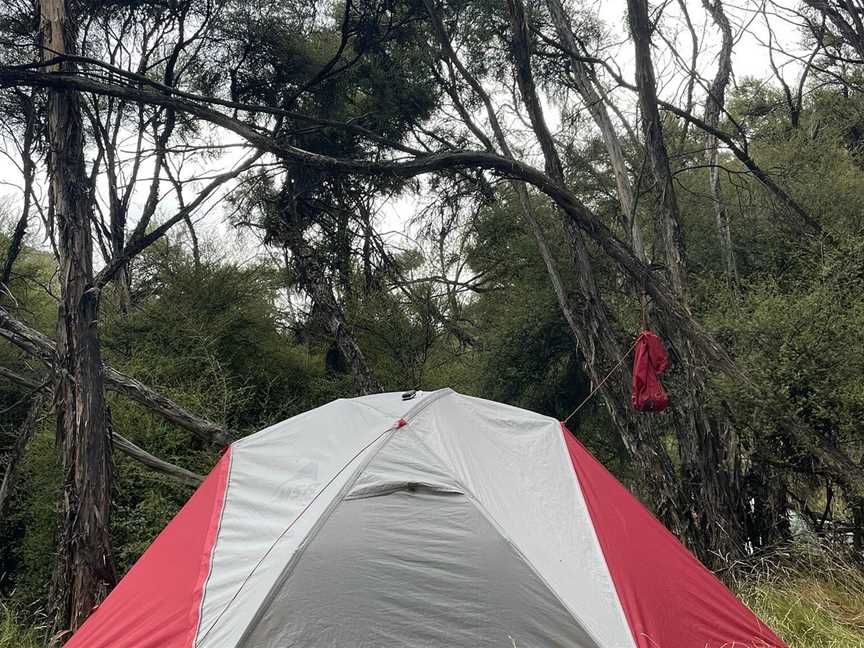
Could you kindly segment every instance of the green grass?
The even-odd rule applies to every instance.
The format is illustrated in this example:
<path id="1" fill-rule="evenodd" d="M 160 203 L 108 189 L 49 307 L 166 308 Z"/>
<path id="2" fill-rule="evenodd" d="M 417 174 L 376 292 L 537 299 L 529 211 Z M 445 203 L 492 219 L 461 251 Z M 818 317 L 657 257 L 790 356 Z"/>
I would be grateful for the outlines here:
<path id="1" fill-rule="evenodd" d="M 792 648 L 864 648 L 864 570 L 852 564 L 830 549 L 810 548 L 776 554 L 739 573 L 736 579 L 735 589 L 748 606 Z"/>
<path id="2" fill-rule="evenodd" d="M 39 627 L 28 627 L 21 623 L 20 617 L 10 608 L 0 603 L 0 648 L 42 648 L 44 633 L 43 629 Z"/>

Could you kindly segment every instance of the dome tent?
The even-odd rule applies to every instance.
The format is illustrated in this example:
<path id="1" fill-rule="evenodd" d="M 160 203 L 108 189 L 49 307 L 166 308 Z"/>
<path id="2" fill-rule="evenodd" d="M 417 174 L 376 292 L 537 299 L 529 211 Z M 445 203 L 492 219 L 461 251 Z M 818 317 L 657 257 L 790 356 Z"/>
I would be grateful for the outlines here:
<path id="1" fill-rule="evenodd" d="M 676 539 L 553 418 L 444 389 L 403 400 L 398 392 L 335 401 L 235 442 L 194 495 L 109 596 L 66 645 L 70 648 L 389 647 L 651 648 L 785 648 L 784 644 L 678 543 Z"/>

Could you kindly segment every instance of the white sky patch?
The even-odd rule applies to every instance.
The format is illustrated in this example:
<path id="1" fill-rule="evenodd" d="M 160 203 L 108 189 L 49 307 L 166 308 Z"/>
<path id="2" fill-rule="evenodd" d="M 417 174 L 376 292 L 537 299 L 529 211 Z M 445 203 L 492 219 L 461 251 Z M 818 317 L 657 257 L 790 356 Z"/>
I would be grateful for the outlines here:
<path id="1" fill-rule="evenodd" d="M 759 13 L 761 3 L 742 0 L 737 3 L 726 3 L 725 7 L 736 36 L 733 58 L 734 83 L 740 83 L 746 76 L 769 80 L 773 75 L 765 46 L 767 35 L 764 19 Z M 221 250 L 227 259 L 245 263 L 268 255 L 254 235 L 243 235 L 227 222 L 226 211 L 220 203 L 227 189 L 217 190 L 193 215 L 199 237 L 212 247 Z M 378 227 L 388 243 L 398 248 L 409 248 L 416 243 L 410 224 L 422 208 L 436 199 L 429 193 L 418 195 L 407 192 L 402 195 L 382 199 L 378 212 Z M 624 0 L 612 2 L 595 2 L 591 8 L 605 23 L 612 46 L 597 54 L 611 59 L 620 69 L 625 78 L 632 78 L 633 47 L 627 38 L 626 4 Z M 0 144 L 8 155 L 0 157 L 0 214 L 6 212 L 4 226 L 10 230 L 19 215 L 22 192 L 21 174 L 9 157 L 17 158 L 14 142 L 3 140 Z M 684 0 L 695 29 L 701 38 L 698 68 L 701 75 L 710 81 L 714 71 L 719 40 L 717 31 L 700 0 Z M 679 102 L 687 78 L 674 68 L 674 62 L 662 40 L 655 36 L 655 63 L 661 97 Z M 794 3 L 785 0 L 767 6 L 779 48 L 801 54 L 801 37 L 793 20 Z M 679 4 L 673 0 L 666 0 L 660 27 L 684 58 L 689 58 L 691 45 Z M 202 172 L 209 176 L 230 169 L 249 149 L 227 148 L 219 158 L 191 161 L 184 176 L 190 178 Z M 179 208 L 178 201 L 166 180 L 162 185 L 163 196 L 155 220 L 168 218 Z M 795 82 L 802 66 L 799 62 L 777 52 L 774 58 L 788 81 Z M 610 94 L 628 118 L 635 116 L 635 98 L 629 90 L 617 89 Z M 130 210 L 130 228 L 143 207 L 149 183 L 139 181 Z M 544 97 L 547 122 L 554 130 L 560 126 L 561 106 Z M 34 217 L 29 245 L 47 248 L 43 228 L 34 225 L 39 219 Z M 522 128 L 517 117 L 504 111 L 501 118 L 507 125 Z M 697 112 L 701 112 L 701 104 L 705 94 L 696 84 Z M 195 187 L 203 187 L 205 180 L 189 185 L 187 200 L 191 200 Z M 44 196 L 44 166 L 39 166 L 40 194 Z M 146 178 L 151 171 L 152 162 L 146 160 L 140 178 Z M 99 184 L 100 200 L 105 203 L 105 181 L 102 177 Z M 499 97 L 502 106 L 512 104 L 511 96 L 503 94 Z M 525 150 L 529 161 L 536 163 L 537 151 Z M 175 237 L 185 227 L 181 224 L 174 227 Z M 89 150 L 87 158 L 91 163 L 96 151 Z M 215 129 L 212 136 L 218 143 L 220 135 Z M 224 143 L 233 141 L 234 135 L 225 138 Z M 418 186 L 428 188 L 428 183 L 421 181 Z"/>

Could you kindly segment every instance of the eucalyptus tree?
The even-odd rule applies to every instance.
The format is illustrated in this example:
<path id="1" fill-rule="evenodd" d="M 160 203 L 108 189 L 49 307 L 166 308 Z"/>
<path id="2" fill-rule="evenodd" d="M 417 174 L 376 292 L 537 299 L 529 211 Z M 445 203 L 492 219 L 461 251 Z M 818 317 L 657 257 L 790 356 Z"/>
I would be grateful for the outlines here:
<path id="1" fill-rule="evenodd" d="M 723 414 L 709 412 L 706 406 L 706 375 L 699 368 L 700 357 L 688 340 L 679 335 L 674 325 L 669 326 L 661 319 L 666 335 L 674 344 L 686 378 L 682 385 L 682 392 L 673 407 L 682 485 L 689 503 L 688 520 L 704 561 L 705 551 L 719 551 L 729 555 L 743 555 L 748 539 L 746 497 L 742 489 L 742 458 L 735 431 Z M 647 1 L 643 0 L 628 0 L 629 26 L 636 54 L 635 71 L 645 149 L 659 195 L 655 221 L 655 248 L 664 262 L 674 291 L 683 303 L 688 304 L 690 284 L 683 242 L 682 219 L 657 98 L 657 85 L 651 50 L 651 28 Z"/>
<path id="2" fill-rule="evenodd" d="M 738 529 L 744 527 L 744 512 L 726 505 L 727 480 L 710 490 L 718 493 L 718 506 L 694 518 L 705 483 L 713 483 L 715 474 L 698 460 L 703 451 L 720 443 L 707 422 L 698 393 L 680 401 L 678 408 L 683 415 L 673 423 L 679 453 L 673 461 L 651 419 L 626 408 L 629 371 L 620 367 L 627 354 L 619 312 L 612 308 L 598 287 L 596 265 L 579 229 L 565 209 L 561 213 L 569 238 L 579 295 L 576 308 L 570 308 L 568 290 L 563 286 L 543 234 L 532 220 L 526 193 L 521 201 L 524 218 L 532 225 L 562 309 L 585 360 L 585 370 L 602 393 L 619 435 L 652 491 L 655 502 L 669 524 L 684 536 L 705 561 L 710 560 L 712 548 L 731 553 L 744 551 L 743 532 L 720 537 L 713 531 L 723 524 Z M 432 2 L 425 3 L 443 54 L 444 72 L 437 75 L 440 80 L 459 76 L 468 89 L 461 92 L 451 83 L 447 91 L 468 131 L 488 148 L 499 147 L 506 157 L 515 158 L 509 139 L 538 148 L 550 180 L 560 187 L 575 187 L 563 164 L 556 135 L 549 128 L 536 77 L 538 50 L 555 44 L 555 36 L 535 36 L 545 17 L 542 5 L 529 14 L 521 1 L 509 1 L 507 23 L 492 12 L 481 16 L 486 21 L 466 20 L 465 15 L 482 15 L 482 5 L 452 6 L 451 29 L 459 35 L 459 46 L 455 45 L 439 9 Z M 627 205 L 631 179 L 624 163 L 620 137 L 610 118 L 599 87 L 583 61 L 589 58 L 573 51 L 577 40 L 560 4 L 550 3 L 551 23 L 565 44 L 552 50 L 572 69 L 579 97 L 585 103 L 609 155 L 623 205 Z M 669 288 L 686 304 L 686 273 L 680 241 L 680 223 L 655 100 L 647 99 L 655 117 L 646 155 L 656 154 L 651 166 L 665 171 L 664 208 L 656 214 L 657 231 L 655 251 L 668 260 Z M 492 87 L 504 75 L 511 74 L 520 102 L 515 106 L 526 113 L 530 139 L 500 118 L 493 108 Z M 483 73 L 489 50 L 471 52 L 478 31 L 494 34 L 494 41 L 504 54 L 503 65 L 481 83 L 475 75 Z M 609 223 L 629 239 L 631 255 L 645 259 L 639 229 L 634 236 L 633 217 L 626 215 Z M 697 360 L 685 341 L 678 340 L 687 378 L 681 385 L 701 383 Z M 479 122 L 465 107 L 472 99 L 463 93 L 470 90 L 485 111 L 485 121 L 492 133 L 486 137 Z M 640 278 L 636 277 L 633 303 L 642 287 Z M 676 474 L 676 464 L 688 467 L 682 475 Z M 556 82 L 543 77 L 547 89 Z M 644 40 L 639 62 L 645 61 Z M 517 196 L 526 190 L 516 183 Z"/>
<path id="3" fill-rule="evenodd" d="M 150 181 L 148 199 L 129 238 L 126 234 L 127 215 L 137 184 L 137 172 L 146 155 L 141 146 L 143 134 L 159 118 L 139 105 L 133 107 L 139 129 L 138 147 L 130 162 L 119 157 L 118 136 L 131 122 L 128 107 L 119 102 L 106 106 L 95 97 L 87 106 L 77 91 L 49 90 L 44 114 L 39 110 L 41 98 L 14 90 L 8 93 L 19 100 L 8 109 L 22 108 L 23 133 L 22 144 L 23 208 L 5 260 L 4 284 L 8 284 L 34 206 L 45 214 L 46 231 L 57 257 L 60 292 L 55 342 L 31 329 L 3 308 L 4 338 L 46 362 L 51 378 L 37 390 L 33 406 L 44 404 L 41 387 L 54 385 L 57 434 L 64 472 L 58 551 L 52 598 L 54 624 L 60 638 L 64 629 L 76 627 L 112 586 L 115 578 L 109 525 L 112 482 L 112 432 L 104 394 L 106 384 L 150 405 L 154 410 L 213 438 L 226 438 L 218 426 L 197 418 L 149 388 L 103 365 L 98 326 L 100 295 L 114 275 L 124 277 L 130 259 L 191 210 L 185 209 L 155 229 L 149 227 L 160 197 L 159 178 L 166 163 L 165 151 L 172 125 L 157 133 L 154 178 Z M 18 66 L 41 66 L 55 73 L 75 72 L 77 51 L 93 51 L 126 57 L 123 63 L 147 70 L 149 56 L 157 57 L 168 50 L 165 80 L 171 81 L 180 50 L 194 45 L 195 38 L 185 38 L 183 27 L 156 16 L 146 7 L 127 8 L 122 17 L 93 16 L 81 25 L 62 2 L 45 1 L 37 7 L 12 3 L 5 6 L 4 24 L 13 44 L 3 57 Z M 113 445 L 142 462 L 196 484 L 196 475 L 158 459 L 118 435 Z M 26 418 L 4 478 L 4 492 L 8 492 L 16 465 L 31 434 L 36 411 Z M 35 190 L 35 150 L 45 149 L 49 204 L 39 205 Z M 110 218 L 107 222 L 98 216 L 97 185 L 104 172 L 108 180 Z M 249 167 L 213 180 L 188 207 L 193 209 L 223 182 Z M 93 240 L 103 241 L 102 232 L 110 245 L 102 246 L 104 269 L 96 273 Z M 88 135 L 99 144 L 95 162 L 87 168 Z M 38 32 L 32 27 L 36 14 L 40 19 Z M 11 378 L 26 384 L 27 378 L 9 374 Z M 85 128 L 85 114 L 92 131 Z"/>
<path id="4" fill-rule="evenodd" d="M 285 141 L 312 152 L 338 156 L 359 157 L 380 155 L 385 147 L 364 137 L 368 132 L 385 141 L 400 142 L 411 128 L 426 119 L 435 104 L 434 87 L 424 74 L 428 53 L 422 45 L 422 23 L 410 4 L 350 0 L 330 15 L 307 12 L 306 3 L 261 3 L 252 13 L 244 4 L 228 7 L 218 29 L 224 31 L 225 63 L 232 99 L 281 111 L 279 136 Z M 264 244 L 282 250 L 289 277 L 310 299 L 352 375 L 358 393 L 381 391 L 381 383 L 371 369 L 346 319 L 345 308 L 351 296 L 354 268 L 362 265 L 368 280 L 375 244 L 369 195 L 398 194 L 405 183 L 391 178 L 369 179 L 350 177 L 283 161 L 276 168 L 248 177 L 249 185 L 238 197 L 238 210 L 244 214 L 239 224 L 260 229 Z M 359 132 L 326 126 L 345 122 L 358 126 Z"/>
<path id="5" fill-rule="evenodd" d="M 690 68 L 691 88 L 686 110 L 658 98 L 652 63 L 652 39 L 659 30 L 645 3 L 630 3 L 631 34 L 636 50 L 636 83 L 626 82 L 610 63 L 585 47 L 586 37 L 577 38 L 560 3 L 508 3 L 508 20 L 482 3 L 425 3 L 441 52 L 442 68 L 433 72 L 445 91 L 466 139 L 510 159 L 534 155 L 543 161 L 548 182 L 582 193 L 556 151 L 560 141 L 574 135 L 564 129 L 554 134 L 548 126 L 539 89 L 561 93 L 561 80 L 574 89 L 602 138 L 624 206 L 629 184 L 640 185 L 645 167 L 654 178 L 657 204 L 652 217 L 655 224 L 651 271 L 665 274 L 679 304 L 689 309 L 689 279 L 682 232 L 683 217 L 675 195 L 674 170 L 665 146 L 663 110 L 704 132 L 709 144 L 710 183 L 730 281 L 734 283 L 734 257 L 719 191 L 719 142 L 728 148 L 785 207 L 799 218 L 805 232 L 832 240 L 816 217 L 773 178 L 749 153 L 746 132 L 730 118 L 736 136 L 720 129 L 731 62 L 730 30 L 722 30 L 719 70 L 714 83 L 704 83 L 706 118 L 693 114 L 696 71 Z M 707 379 L 724 364 L 701 356 L 714 353 L 707 345 L 693 345 L 694 338 L 683 332 L 680 319 L 668 320 L 668 307 L 654 308 L 657 321 L 674 347 L 680 373 L 671 429 L 676 447 L 674 462 L 645 419 L 637 420 L 635 434 L 619 424 L 616 428 L 645 475 L 669 490 L 654 489 L 671 514 L 668 520 L 707 563 L 718 553 L 743 556 L 750 542 L 764 542 L 784 528 L 781 511 L 774 509 L 774 518 L 759 526 L 747 504 L 747 470 L 753 457 L 739 439 L 725 405 L 709 409 Z M 563 312 L 586 359 L 586 371 L 604 395 L 615 389 L 617 375 L 610 382 L 596 366 L 611 365 L 625 354 L 615 346 L 614 336 L 624 337 L 615 316 L 621 312 L 611 307 L 585 277 L 596 277 L 597 269 L 578 237 L 570 237 L 580 297 L 574 310 L 541 230 L 535 235 Z M 617 129 L 635 141 L 626 123 L 615 126 L 604 109 L 622 115 L 598 79 L 604 71 L 615 83 L 638 94 L 644 143 L 635 157 L 645 159 L 641 170 L 616 163 L 622 139 Z M 609 225 L 631 246 L 628 252 L 645 255 L 632 234 L 632 223 L 625 218 L 622 225 L 613 220 Z M 724 23 L 723 6 L 717 3 L 704 7 L 713 20 Z M 634 308 L 643 278 L 631 272 Z M 785 422 L 802 437 L 808 436 L 801 421 Z M 614 421 L 615 403 L 627 402 L 620 395 L 607 398 Z M 520 199 L 522 217 L 532 226 L 531 214 Z M 577 149 L 570 143 L 567 156 L 572 160 Z M 573 214 L 562 209 L 565 226 Z M 833 464 L 836 471 L 848 461 Z"/>
<path id="6" fill-rule="evenodd" d="M 74 56 L 70 49 L 40 63 L 5 62 L 0 68 L 0 87 L 44 91 L 72 113 L 85 95 L 100 167 L 135 169 L 135 161 L 119 162 L 111 127 L 126 123 L 152 134 L 152 169 L 141 225 L 115 240 L 133 200 L 125 200 L 123 182 L 111 180 L 104 227 L 99 214 L 76 212 L 74 222 L 84 229 L 96 219 L 104 240 L 105 267 L 94 273 L 89 249 L 79 247 L 85 259 L 63 316 L 85 303 L 93 323 L 98 294 L 128 269 L 130 260 L 190 214 L 227 182 L 237 179 L 241 188 L 234 201 L 239 220 L 263 231 L 263 241 L 283 252 L 294 284 L 311 296 L 354 375 L 358 392 L 379 388 L 343 311 L 355 262 L 368 278 L 375 242 L 368 196 L 400 192 L 417 176 L 431 174 L 455 183 L 472 180 L 479 191 L 513 191 L 517 213 L 532 231 L 563 312 L 593 380 L 632 455 L 655 481 L 677 531 L 692 532 L 691 545 L 708 561 L 712 548 L 734 554 L 744 551 L 745 505 L 732 463 L 744 457 L 722 416 L 706 415 L 704 397 L 707 375 L 723 373 L 749 390 L 753 385 L 718 339 L 706 331 L 693 313 L 673 167 L 665 146 L 664 112 L 717 139 L 788 215 L 796 230 L 831 241 L 820 220 L 752 156 L 744 128 L 733 130 L 694 115 L 692 96 L 683 109 L 658 97 L 652 59 L 653 25 L 646 2 L 629 1 L 637 80 L 631 83 L 596 51 L 587 52 L 575 24 L 566 25 L 569 4 L 509 1 L 503 13 L 497 3 L 363 0 L 334 7 L 304 3 L 222 3 L 191 18 L 166 17 L 168 46 L 141 68 L 145 27 L 133 58 L 110 59 L 111 48 L 90 47 L 88 56 Z M 628 323 L 639 308 L 641 292 L 674 344 L 686 395 L 674 422 L 678 456 L 673 460 L 664 436 L 626 407 L 626 371 L 607 379 L 626 360 Z M 210 136 L 238 137 L 250 151 L 241 163 L 211 179 L 205 188 L 157 226 L 155 208 L 164 184 L 178 187 L 170 143 L 182 118 L 189 139 L 205 145 Z M 549 97 L 573 87 L 582 105 L 605 104 L 588 111 L 599 132 L 613 171 L 621 217 L 608 217 L 567 162 L 580 159 L 580 134 L 555 129 L 548 114 Z M 777 417 L 826 470 L 863 484 L 864 470 L 848 453 L 814 442 L 792 412 Z M 573 287 L 565 285 L 545 229 L 531 212 L 538 197 L 555 205 L 575 273 Z M 53 345 L 3 313 L 0 333 L 54 365 Z M 600 79 L 601 75 L 637 95 L 642 116 L 641 138 L 635 135 Z M 99 361 L 96 331 L 74 328 L 74 335 L 86 342 L 89 387 L 100 393 L 99 382 L 122 383 Z M 82 170 L 84 130 L 76 123 L 63 141 L 74 149 L 61 177 L 89 188 L 94 182 Z M 634 205 L 643 192 L 641 169 L 626 158 L 629 149 L 655 179 L 655 209 Z M 649 257 L 634 224 L 643 211 L 653 216 L 655 249 Z M 70 445 L 107 436 L 104 423 L 76 431 L 68 421 Z M 704 481 L 713 503 L 692 526 L 689 519 Z M 607 270 L 626 287 L 622 298 L 598 281 Z M 172 74 L 165 74 L 188 26 L 201 36 L 180 48 Z M 58 248 L 85 246 L 83 230 L 67 241 L 61 227 Z M 102 8 L 113 16 L 105 25 L 125 24 L 125 9 Z M 127 391 L 152 404 L 165 404 L 138 387 Z M 102 445 L 97 456 L 80 460 L 107 468 Z M 723 538 L 717 531 L 729 522 L 734 532 Z M 104 481 L 91 486 L 104 502 Z M 566 70 L 562 80 L 543 70 Z M 123 51 L 120 38 L 103 38 Z M 680 475 L 676 464 L 690 461 Z"/>
<path id="7" fill-rule="evenodd" d="M 393 135 L 378 124 L 367 125 L 356 121 L 323 118 L 276 105 L 246 101 L 235 91 L 235 97 L 230 96 L 230 82 L 212 83 L 212 96 L 195 92 L 196 86 L 181 90 L 99 61 L 87 59 L 89 70 L 86 74 L 49 74 L 29 70 L 3 68 L 0 78 L 4 84 L 59 88 L 97 94 L 184 113 L 226 129 L 243 138 L 260 152 L 270 154 L 282 164 L 302 169 L 304 174 L 324 173 L 336 177 L 352 175 L 396 182 L 425 173 L 486 172 L 528 183 L 547 195 L 559 207 L 576 245 L 584 235 L 653 299 L 655 307 L 706 360 L 717 369 L 740 378 L 740 373 L 724 348 L 701 327 L 686 307 L 680 287 L 644 262 L 626 239 L 619 236 L 619 223 L 609 224 L 591 210 L 567 184 L 551 151 L 544 154 L 547 170 L 541 171 L 518 158 L 493 152 L 451 147 L 448 142 L 428 136 L 423 142 L 426 148 L 408 146 L 392 139 Z M 330 150 L 320 153 L 282 130 L 284 125 L 298 122 L 317 129 L 324 127 L 336 132 L 348 134 L 366 145 L 344 152 Z M 538 104 L 526 91 L 531 81 L 523 73 L 519 87 L 527 103 Z M 592 335 L 608 337 L 613 334 L 606 325 L 591 327 Z M 581 278 L 583 292 L 590 281 L 591 268 L 587 264 Z M 549 139 L 535 111 L 534 124 L 548 144 Z M 288 184 L 287 204 L 293 206 L 298 196 Z M 266 131 L 262 124 L 274 122 L 279 128 Z M 591 312 L 599 315 L 605 311 L 596 307 Z M 585 259 L 585 253 L 577 247 L 576 251 Z M 509 28 L 505 24 L 503 34 L 509 34 Z M 586 348 L 595 341 L 586 339 Z M 240 112 L 250 116 L 241 119 Z"/>
<path id="8" fill-rule="evenodd" d="M 93 291 L 93 256 L 84 150 L 84 133 L 79 94 L 56 88 L 48 93 L 48 130 L 50 201 L 58 231 L 57 240 L 60 259 L 60 300 L 57 331 L 57 345 L 60 369 L 57 384 L 57 436 L 61 447 L 64 475 L 59 548 L 67 555 L 57 563 L 54 578 L 56 617 L 60 629 L 71 626 L 73 619 L 82 619 L 110 590 L 115 578 L 110 530 L 111 462 L 101 349 L 97 326 L 98 299 Z M 63 2 L 40 2 L 42 61 L 76 53 L 75 34 L 69 32 L 72 23 Z M 75 63 L 63 60 L 55 70 L 75 71 Z"/>

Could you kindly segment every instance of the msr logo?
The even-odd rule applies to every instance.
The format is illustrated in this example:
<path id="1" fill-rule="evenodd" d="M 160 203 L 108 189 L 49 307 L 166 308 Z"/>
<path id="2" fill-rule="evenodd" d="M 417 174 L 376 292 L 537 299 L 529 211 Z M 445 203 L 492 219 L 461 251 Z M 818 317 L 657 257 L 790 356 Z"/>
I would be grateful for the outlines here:
<path id="1" fill-rule="evenodd" d="M 303 459 L 291 459 L 286 461 L 283 469 L 286 479 L 280 483 L 276 490 L 276 495 L 281 499 L 297 499 L 304 500 L 314 496 L 320 487 L 319 471 L 317 462 Z"/>

